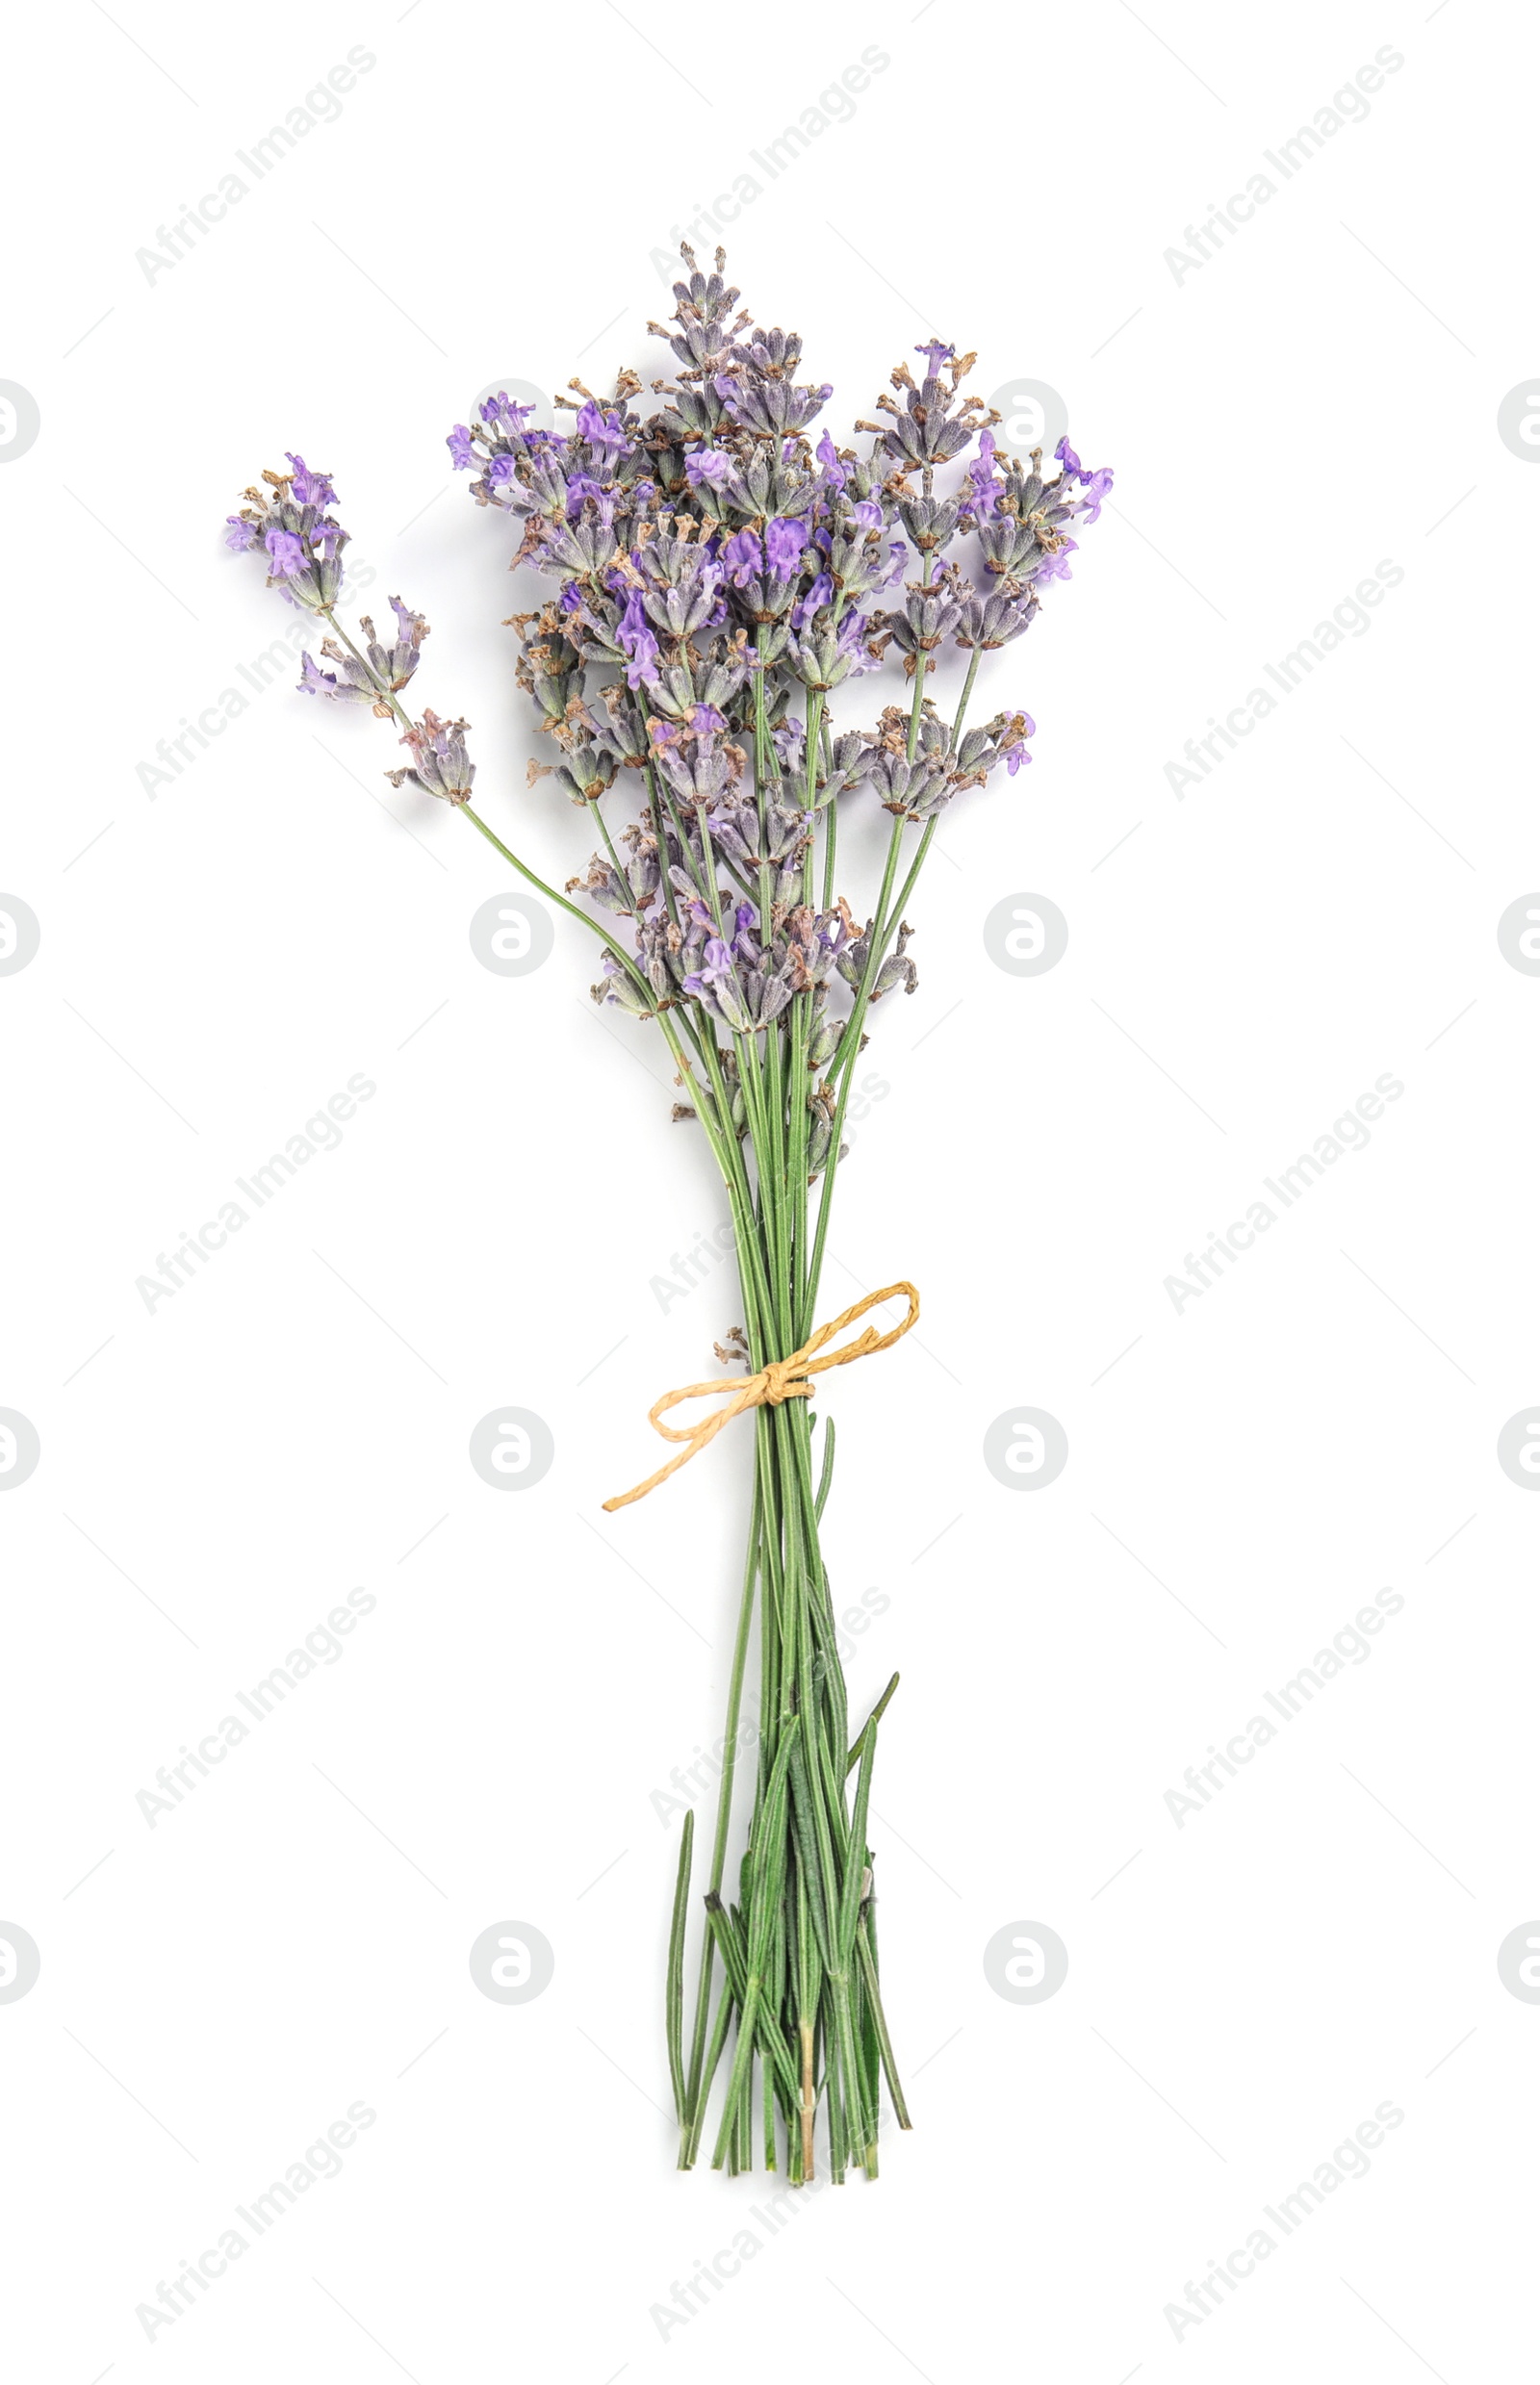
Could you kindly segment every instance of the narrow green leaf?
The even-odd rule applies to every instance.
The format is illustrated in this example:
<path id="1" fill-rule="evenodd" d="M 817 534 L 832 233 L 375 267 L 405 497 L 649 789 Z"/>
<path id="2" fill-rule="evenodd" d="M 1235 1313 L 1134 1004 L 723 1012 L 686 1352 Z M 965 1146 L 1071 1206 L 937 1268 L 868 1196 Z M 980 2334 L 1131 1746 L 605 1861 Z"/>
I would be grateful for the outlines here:
<path id="1" fill-rule="evenodd" d="M 688 2117 L 682 2044 L 682 1980 L 686 1918 L 692 1857 L 694 1814 L 689 1809 L 682 1828 L 667 1964 L 666 2013 L 668 2052 L 677 2116 L 682 2128 Z"/>

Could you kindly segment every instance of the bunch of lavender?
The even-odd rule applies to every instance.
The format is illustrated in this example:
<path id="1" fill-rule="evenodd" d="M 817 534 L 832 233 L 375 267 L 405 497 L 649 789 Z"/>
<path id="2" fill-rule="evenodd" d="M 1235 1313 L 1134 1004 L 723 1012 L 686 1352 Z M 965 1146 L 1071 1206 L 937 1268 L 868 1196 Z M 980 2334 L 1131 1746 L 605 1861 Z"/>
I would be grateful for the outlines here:
<path id="1" fill-rule="evenodd" d="M 319 661 L 305 654 L 301 689 L 325 703 L 363 704 L 398 726 L 411 761 L 389 776 L 449 802 L 549 901 L 594 930 L 604 951 L 595 999 L 657 1024 L 688 1097 L 673 1115 L 699 1120 L 721 1170 L 734 1228 L 746 1321 L 716 1354 L 757 1371 L 801 1349 L 812 1328 L 850 1087 L 874 1005 L 917 982 L 905 914 L 942 814 L 963 793 L 1026 763 L 1034 724 L 1019 708 L 963 727 L 982 655 L 1023 635 L 1113 481 L 1059 443 L 1056 474 L 998 449 L 992 414 L 962 390 L 975 359 L 933 340 L 893 372 L 864 455 L 811 433 L 832 389 L 799 380 L 800 338 L 758 326 L 687 245 L 666 340 L 678 368 L 644 419 L 638 375 L 623 370 L 605 399 L 575 378 L 566 436 L 529 426 L 531 409 L 496 396 L 447 443 L 478 505 L 506 511 L 521 528 L 513 562 L 544 574 L 552 591 L 539 609 L 517 616 L 519 681 L 535 703 L 550 759 L 530 763 L 587 816 L 598 850 L 562 894 L 544 883 L 474 810 L 465 724 L 404 705 L 428 625 L 396 599 L 388 644 L 366 617 L 357 643 L 336 617 L 347 534 L 332 515 L 332 482 L 295 455 L 230 518 L 229 545 L 261 554 L 271 587 L 324 624 Z M 784 1397 L 756 1408 L 755 1481 L 692 2024 L 686 2043 L 682 1988 L 695 1816 L 684 1825 L 668 1960 L 666 2035 L 684 2168 L 695 2163 L 729 2039 L 732 2039 L 712 2167 L 751 2167 L 757 2110 L 766 2167 L 811 2178 L 820 2104 L 832 2177 L 877 2172 L 881 2085 L 909 2126 L 880 1989 L 868 1811 L 878 1727 L 898 1677 L 853 1736 L 819 1530 L 835 1451 L 832 1420 L 815 1467 L 810 1400 Z M 741 1698 L 757 1612 L 760 1721 L 754 1808 L 733 1900 L 724 1902 Z M 835 889 L 840 809 L 868 803 L 892 819 L 875 905 L 858 914 Z M 835 697 L 861 679 L 901 673 L 908 689 L 868 727 L 835 730 Z M 940 717 L 925 687 L 948 640 L 970 656 L 954 718 Z"/>

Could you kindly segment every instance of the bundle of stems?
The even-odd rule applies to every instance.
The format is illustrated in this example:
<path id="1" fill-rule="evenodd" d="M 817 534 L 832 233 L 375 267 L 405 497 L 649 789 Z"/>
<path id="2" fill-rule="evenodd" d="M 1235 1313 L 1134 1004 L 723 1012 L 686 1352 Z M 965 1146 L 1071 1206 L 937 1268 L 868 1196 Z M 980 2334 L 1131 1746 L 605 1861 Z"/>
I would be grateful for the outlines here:
<path id="1" fill-rule="evenodd" d="M 630 404 L 643 383 L 626 369 L 603 402 L 576 379 L 572 434 L 539 430 L 503 392 L 448 441 L 477 500 L 525 523 L 515 558 L 560 582 L 556 598 L 521 616 L 519 676 L 560 759 L 529 771 L 552 779 L 590 820 L 600 847 L 585 878 L 553 888 L 474 809 L 465 724 L 402 705 L 428 626 L 396 598 L 389 644 L 365 616 L 357 642 L 337 616 L 347 533 L 329 512 L 336 491 L 298 456 L 245 494 L 228 544 L 260 553 L 275 590 L 324 624 L 326 672 L 306 653 L 300 687 L 326 703 L 360 704 L 398 725 L 412 761 L 389 776 L 451 804 L 540 896 L 597 935 L 605 958 L 594 997 L 659 1027 L 685 1096 L 674 1116 L 699 1120 L 721 1174 L 733 1227 L 745 1319 L 716 1352 L 756 1378 L 754 1483 L 690 2028 L 683 2007 L 696 1816 L 684 1817 L 668 1955 L 664 2017 L 682 2167 L 784 2167 L 794 2183 L 812 2179 L 820 2107 L 831 2179 L 876 2174 L 884 2086 L 901 2128 L 910 2126 L 881 1988 L 868 1815 L 878 1731 L 898 1675 L 853 1731 L 819 1531 L 835 1461 L 833 1421 L 817 1425 L 800 1359 L 813 1335 L 843 1129 L 873 1005 L 916 982 L 906 914 L 945 808 L 1003 763 L 1015 776 L 1034 727 L 1020 710 L 964 725 L 982 656 L 1023 633 L 1111 484 L 1060 442 L 1057 476 L 996 449 L 993 413 L 962 392 L 974 359 L 929 340 L 923 376 L 896 368 L 868 457 L 804 435 L 832 392 L 796 381 L 800 339 L 732 313 L 739 295 L 685 250 L 668 341 L 679 370 L 645 423 Z M 835 888 L 839 808 L 868 795 L 891 815 L 877 895 L 862 926 Z M 752 1815 L 732 1884 L 728 1885 L 741 1707 L 756 1649 L 759 1711 Z M 897 662 L 911 684 L 870 731 L 834 734 L 834 691 Z M 947 640 L 970 654 L 955 715 L 940 719 L 925 687 Z M 984 586 L 942 556 L 960 536 L 976 542 Z M 869 601 L 902 580 L 902 601 L 884 610 Z M 630 927 L 625 936 L 573 894 Z"/>

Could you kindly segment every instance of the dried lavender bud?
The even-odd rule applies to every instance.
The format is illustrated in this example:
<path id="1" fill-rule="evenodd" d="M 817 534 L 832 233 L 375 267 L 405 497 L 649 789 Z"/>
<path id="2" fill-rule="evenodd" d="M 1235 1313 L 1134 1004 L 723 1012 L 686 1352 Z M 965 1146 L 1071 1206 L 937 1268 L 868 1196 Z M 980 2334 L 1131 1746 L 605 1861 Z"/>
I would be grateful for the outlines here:
<path id="1" fill-rule="evenodd" d="M 340 665 L 344 677 L 321 672 L 307 652 L 302 654 L 301 691 L 337 701 L 368 703 L 380 717 L 392 718 L 391 705 L 382 699 L 404 688 L 418 666 L 423 641 L 430 628 L 426 621 L 393 597 L 389 600 L 397 618 L 398 634 L 391 646 L 385 647 L 377 639 L 372 618 L 363 615 L 360 623 L 366 641 L 363 658 L 346 652 L 330 636 L 321 643 L 321 656 Z"/>
<path id="2" fill-rule="evenodd" d="M 819 808 L 860 785 L 869 778 L 875 757 L 871 743 L 858 732 L 848 732 L 834 739 L 832 745 L 833 769 L 815 776 L 814 801 Z"/>
<path id="3" fill-rule="evenodd" d="M 871 998 L 874 1003 L 886 993 L 900 986 L 911 995 L 918 983 L 916 965 L 905 957 L 906 949 L 913 932 L 906 923 L 900 922 L 894 951 L 883 964 L 877 974 Z"/>
<path id="4" fill-rule="evenodd" d="M 945 500 L 930 497 L 907 496 L 897 509 L 911 541 L 923 552 L 946 545 L 958 525 L 962 508 L 956 500 Z"/>
<path id="5" fill-rule="evenodd" d="M 892 417 L 892 428 L 881 432 L 885 451 L 901 462 L 935 466 L 961 452 L 987 418 L 977 399 L 959 400 L 962 378 L 975 360 L 972 355 L 959 359 L 951 346 L 932 341 L 915 350 L 928 358 L 924 381 L 916 386 L 908 365 L 899 365 L 889 378 L 904 399 L 900 406 L 885 394 L 878 401 L 878 410 Z"/>
<path id="6" fill-rule="evenodd" d="M 475 773 L 465 749 L 464 734 L 470 724 L 463 720 L 445 723 L 430 709 L 424 711 L 422 723 L 411 726 L 400 740 L 412 753 L 414 764 L 385 773 L 394 786 L 408 782 L 426 793 L 459 806 L 468 803 Z"/>
<path id="7" fill-rule="evenodd" d="M 956 643 L 962 648 L 997 649 L 1022 634 L 1030 626 L 1040 606 L 1037 592 L 1011 579 L 995 590 L 971 596 L 962 606 L 956 632 Z"/>
<path id="8" fill-rule="evenodd" d="M 823 1068 L 834 1055 L 841 1038 L 841 1029 L 837 1021 L 825 1017 L 818 1023 L 808 1040 L 807 1051 L 807 1062 L 810 1070 L 816 1071 Z"/>
<path id="9" fill-rule="evenodd" d="M 945 574 L 940 581 L 928 584 L 909 583 L 903 614 L 886 614 L 884 620 L 898 646 L 911 658 L 906 667 L 912 675 L 919 656 L 931 654 L 954 631 L 962 616 L 963 584 L 956 574 Z"/>

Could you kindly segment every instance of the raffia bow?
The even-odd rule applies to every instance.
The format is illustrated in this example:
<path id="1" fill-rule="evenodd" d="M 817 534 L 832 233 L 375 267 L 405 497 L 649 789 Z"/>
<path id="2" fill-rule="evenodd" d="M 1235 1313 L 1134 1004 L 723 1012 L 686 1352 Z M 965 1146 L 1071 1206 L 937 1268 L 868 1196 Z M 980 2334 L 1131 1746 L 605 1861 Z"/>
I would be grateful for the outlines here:
<path id="1" fill-rule="evenodd" d="M 917 1321 L 920 1311 L 919 1294 L 911 1284 L 903 1281 L 869 1295 L 819 1328 L 800 1349 L 769 1364 L 735 1386 L 721 1378 L 670 1391 L 657 1400 L 648 1414 L 654 1429 L 667 1440 L 685 1445 L 679 1453 L 634 1488 L 603 1502 L 603 1511 L 612 1512 L 643 1498 L 694 1457 L 733 1419 L 757 1405 L 778 1405 L 790 1398 L 812 1396 L 812 1376 L 893 1346 Z M 886 1334 L 869 1325 L 845 1347 L 831 1352 L 827 1346 L 839 1333 L 881 1303 L 903 1295 L 909 1301 L 908 1315 Z M 717 1397 L 731 1391 L 732 1397 L 693 1427 L 679 1428 L 662 1421 L 668 1411 L 693 1398 Z"/>

